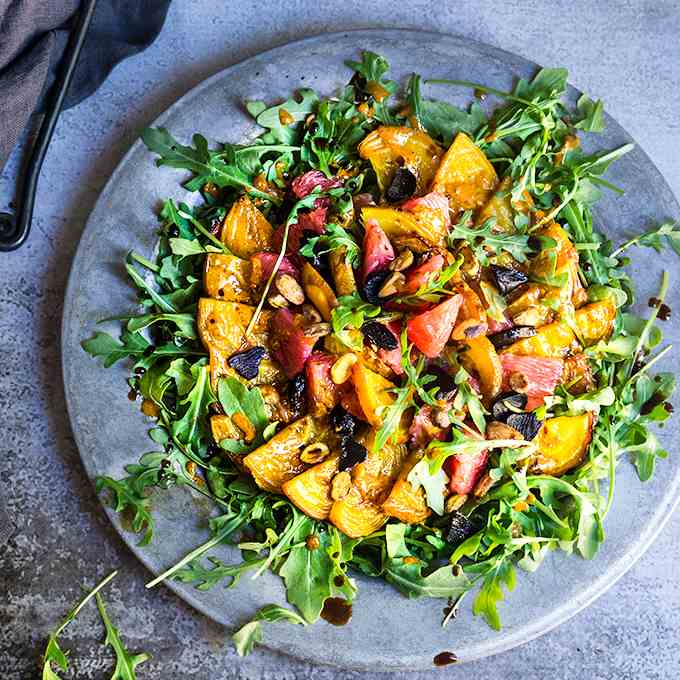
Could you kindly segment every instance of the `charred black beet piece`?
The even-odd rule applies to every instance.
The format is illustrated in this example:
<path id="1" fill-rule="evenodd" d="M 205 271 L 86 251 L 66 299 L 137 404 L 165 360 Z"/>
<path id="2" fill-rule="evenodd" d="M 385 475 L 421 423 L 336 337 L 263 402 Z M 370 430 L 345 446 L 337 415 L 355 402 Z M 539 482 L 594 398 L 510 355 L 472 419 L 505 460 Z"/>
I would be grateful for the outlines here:
<path id="1" fill-rule="evenodd" d="M 367 341 L 381 349 L 392 350 L 397 349 L 399 342 L 393 333 L 383 324 L 374 321 L 370 321 L 363 324 L 361 328 L 362 333 Z"/>
<path id="2" fill-rule="evenodd" d="M 456 391 L 457 387 L 454 376 L 443 368 L 438 366 L 432 366 L 427 369 L 428 374 L 435 376 L 436 380 L 428 387 L 428 391 L 432 385 L 437 387 L 436 399 L 445 399 Z"/>
<path id="3" fill-rule="evenodd" d="M 494 402 L 491 408 L 491 412 L 494 420 L 504 422 L 507 417 L 518 410 L 522 410 L 526 407 L 527 401 L 527 394 L 512 392 L 507 392 L 500 395 Z"/>
<path id="4" fill-rule="evenodd" d="M 364 299 L 374 305 L 379 305 L 381 301 L 378 294 L 384 282 L 391 273 L 387 270 L 374 271 L 366 277 L 362 291 Z"/>
<path id="5" fill-rule="evenodd" d="M 355 441 L 350 437 L 342 437 L 341 442 L 341 450 L 338 469 L 341 471 L 348 470 L 360 463 L 366 460 L 368 453 L 366 447 Z"/>
<path id="6" fill-rule="evenodd" d="M 336 405 L 331 412 L 329 418 L 330 424 L 333 430 L 342 437 L 353 437 L 357 430 L 359 424 L 357 419 L 353 416 L 340 405 Z"/>
<path id="7" fill-rule="evenodd" d="M 459 544 L 477 531 L 477 527 L 463 514 L 455 510 L 450 517 L 450 525 L 445 539 L 452 545 L 455 546 Z"/>
<path id="8" fill-rule="evenodd" d="M 227 361 L 228 365 L 243 377 L 249 380 L 256 378 L 258 374 L 260 364 L 266 352 L 265 348 L 257 346 L 247 350 L 231 355 Z"/>
<path id="9" fill-rule="evenodd" d="M 306 405 L 306 380 L 304 372 L 301 372 L 294 377 L 290 382 L 288 388 L 288 395 L 289 407 L 295 419 L 302 417 L 304 413 Z"/>
<path id="10" fill-rule="evenodd" d="M 536 329 L 532 326 L 516 326 L 512 328 L 489 336 L 490 341 L 491 341 L 496 349 L 501 349 L 511 345 L 518 340 L 536 335 Z"/>
<path id="11" fill-rule="evenodd" d="M 417 180 L 414 174 L 408 168 L 400 167 L 397 171 L 393 179 L 385 193 L 385 197 L 388 202 L 394 203 L 406 200 L 412 196 L 416 190 Z"/>
<path id="12" fill-rule="evenodd" d="M 497 287 L 502 295 L 506 295 L 522 285 L 528 282 L 528 277 L 522 272 L 518 270 L 491 264 L 491 271 Z"/>
<path id="13" fill-rule="evenodd" d="M 543 422 L 537 418 L 533 412 L 527 413 L 514 413 L 508 416 L 505 422 L 509 426 L 521 433 L 525 440 L 530 441 L 535 438 L 542 426 Z"/>

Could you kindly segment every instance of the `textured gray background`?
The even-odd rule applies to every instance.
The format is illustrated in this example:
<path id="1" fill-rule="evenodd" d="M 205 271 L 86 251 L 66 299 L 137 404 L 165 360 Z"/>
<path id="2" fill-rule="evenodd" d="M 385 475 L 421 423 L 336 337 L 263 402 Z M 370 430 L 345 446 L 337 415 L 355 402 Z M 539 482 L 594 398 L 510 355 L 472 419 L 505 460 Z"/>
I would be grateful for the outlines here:
<path id="1" fill-rule="evenodd" d="M 80 466 L 63 406 L 58 340 L 62 298 L 71 257 L 86 218 L 102 185 L 140 129 L 195 83 L 224 66 L 267 48 L 310 33 L 373 26 L 413 27 L 462 34 L 520 53 L 543 64 L 568 66 L 574 85 L 606 100 L 609 112 L 639 141 L 680 196 L 678 127 L 680 59 L 680 6 L 676 3 L 521 2 L 458 4 L 411 2 L 395 8 L 390 2 L 269 3 L 265 14 L 260 7 L 222 9 L 217 2 L 186 1 L 172 5 L 165 29 L 154 47 L 120 66 L 96 96 L 63 115 L 43 171 L 34 226 L 29 244 L 17 253 L 0 255 L 0 412 L 2 416 L 0 495 L 9 507 L 13 536 L 0 553 L 0 665 L 7 680 L 37 677 L 37 662 L 46 633 L 78 597 L 80 582 L 91 584 L 115 565 L 123 572 L 109 590 L 110 609 L 132 647 L 145 647 L 155 658 L 140 668 L 140 678 L 260 678 L 355 677 L 350 673 L 310 667 L 263 650 L 242 661 L 227 644 L 225 632 L 162 589 L 149 594 L 142 588 L 147 575 L 109 525 Z M 647 555 L 615 586 L 587 610 L 545 637 L 501 656 L 440 673 L 459 677 L 573 678 L 575 671 L 585 678 L 676 678 L 680 671 L 680 654 L 676 632 L 680 624 L 680 598 L 673 570 L 680 531 L 680 516 L 676 514 Z M 74 652 L 75 678 L 109 677 L 110 657 L 97 646 L 96 616 L 90 608 L 65 636 Z M 10 201 L 20 158 L 16 152 L 0 178 L 0 210 Z"/>

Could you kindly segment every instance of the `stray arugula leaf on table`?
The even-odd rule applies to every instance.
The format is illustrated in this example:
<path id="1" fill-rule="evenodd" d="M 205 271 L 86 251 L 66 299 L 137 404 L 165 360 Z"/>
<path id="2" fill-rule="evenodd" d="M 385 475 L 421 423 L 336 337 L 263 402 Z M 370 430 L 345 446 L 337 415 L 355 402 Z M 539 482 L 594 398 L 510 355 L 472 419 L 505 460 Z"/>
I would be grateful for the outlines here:
<path id="1" fill-rule="evenodd" d="M 151 658 L 148 653 L 129 654 L 121 639 L 118 631 L 113 625 L 106 611 L 100 592 L 117 574 L 115 570 L 87 593 L 67 615 L 63 622 L 53 631 L 49 634 L 47 646 L 43 657 L 42 680 L 62 680 L 60 673 L 68 671 L 68 652 L 64 652 L 59 645 L 59 638 L 67 626 L 77 617 L 80 612 L 91 599 L 95 597 L 102 622 L 104 624 L 106 636 L 103 645 L 111 645 L 116 655 L 116 665 L 110 680 L 136 680 L 135 667 Z"/>
<path id="2" fill-rule="evenodd" d="M 118 630 L 112 623 L 106 610 L 104 602 L 99 592 L 95 593 L 96 603 L 103 623 L 105 627 L 106 635 L 104 643 L 112 648 L 116 656 L 116 665 L 110 680 L 136 680 L 136 667 L 151 658 L 149 654 L 145 652 L 132 654 L 126 648 L 121 638 Z"/>

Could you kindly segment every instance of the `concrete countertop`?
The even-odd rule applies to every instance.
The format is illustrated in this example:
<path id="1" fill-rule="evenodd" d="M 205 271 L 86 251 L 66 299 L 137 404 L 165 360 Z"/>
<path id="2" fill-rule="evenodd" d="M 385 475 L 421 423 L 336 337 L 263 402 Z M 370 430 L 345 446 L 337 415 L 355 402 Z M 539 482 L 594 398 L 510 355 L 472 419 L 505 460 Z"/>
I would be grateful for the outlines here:
<path id="1" fill-rule="evenodd" d="M 63 295 L 71 259 L 84 224 L 103 184 L 141 129 L 183 93 L 215 71 L 275 45 L 312 34 L 352 28 L 381 27 L 417 28 L 465 35 L 520 54 L 542 64 L 567 66 L 572 84 L 605 101 L 607 110 L 639 141 L 680 197 L 680 87 L 680 5 L 676 2 L 542 2 L 538 0 L 462 3 L 362 1 L 324 2 L 219 3 L 195 0 L 173 3 L 160 38 L 147 51 L 119 65 L 98 93 L 62 116 L 43 169 L 30 242 L 16 253 L 0 254 L 0 458 L 3 462 L 0 489 L 12 521 L 10 541 L 0 549 L 0 665 L 5 680 L 38 677 L 38 663 L 48 631 L 79 598 L 81 584 L 92 585 L 115 566 L 122 572 L 108 591 L 109 610 L 131 649 L 144 648 L 154 659 L 138 668 L 139 679 L 304 678 L 354 678 L 360 675 L 329 668 L 316 668 L 262 649 L 244 660 L 236 656 L 223 629 L 197 613 L 164 588 L 149 593 L 142 587 L 148 575 L 110 526 L 81 467 L 65 413 L 59 356 L 59 331 Z M 676 561 L 680 514 L 675 514 L 650 550 L 608 593 L 559 629 L 506 654 L 457 668 L 408 675 L 413 679 L 439 676 L 558 679 L 668 679 L 680 676 L 680 599 Z M 85 680 L 110 676 L 111 655 L 99 645 L 100 629 L 94 607 L 87 609 L 63 637 L 72 654 L 73 677 Z M 11 201 L 21 156 L 18 148 L 0 176 L 0 211 Z"/>

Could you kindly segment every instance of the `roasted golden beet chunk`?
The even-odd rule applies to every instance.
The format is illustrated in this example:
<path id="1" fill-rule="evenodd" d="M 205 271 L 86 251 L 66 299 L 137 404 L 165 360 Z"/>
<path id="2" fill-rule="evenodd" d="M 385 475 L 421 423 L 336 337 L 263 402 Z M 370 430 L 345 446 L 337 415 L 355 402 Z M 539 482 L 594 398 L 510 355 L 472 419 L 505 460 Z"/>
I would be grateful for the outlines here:
<path id="1" fill-rule="evenodd" d="M 360 493 L 356 488 L 352 487 L 347 495 L 343 499 L 335 501 L 332 506 L 328 519 L 333 524 L 341 531 L 351 538 L 356 538 L 369 535 L 384 525 L 388 517 L 379 506 L 368 500 L 363 499 Z"/>
<path id="2" fill-rule="evenodd" d="M 338 455 L 330 455 L 332 456 L 308 469 L 282 484 L 283 493 L 303 512 L 314 519 L 322 520 L 327 518 L 333 504 L 331 496 L 331 480 L 338 470 Z"/>
<path id="3" fill-rule="evenodd" d="M 330 321 L 332 309 L 338 305 L 337 299 L 333 290 L 330 286 L 314 267 L 306 261 L 302 269 L 302 284 L 305 294 L 319 312 L 325 321 Z"/>
<path id="4" fill-rule="evenodd" d="M 532 464 L 532 471 L 555 476 L 559 476 L 582 462 L 585 456 L 592 437 L 593 419 L 592 412 L 576 416 L 561 416 L 546 420 L 536 439 L 538 453 L 535 460 Z"/>
<path id="5" fill-rule="evenodd" d="M 252 306 L 235 302 L 228 302 L 206 298 L 201 298 L 198 303 L 197 324 L 200 338 L 210 355 L 210 371 L 213 388 L 217 388 L 217 381 L 221 375 L 238 376 L 228 365 L 227 361 L 232 354 L 241 350 L 246 343 L 245 332 L 254 311 Z M 249 345 L 268 347 L 268 326 L 273 312 L 263 309 L 248 340 Z M 260 372 L 252 384 L 264 384 L 282 381 L 283 376 L 277 364 L 268 358 L 264 358 L 260 364 Z"/>
<path id="6" fill-rule="evenodd" d="M 265 490 L 276 493 L 281 493 L 283 484 L 305 470 L 308 466 L 300 458 L 300 452 L 308 444 L 314 441 L 318 441 L 328 434 L 328 427 L 326 419 L 318 419 L 311 416 L 305 416 L 284 428 L 267 442 L 243 458 L 243 464 L 252 475 L 258 485 Z"/>
<path id="7" fill-rule="evenodd" d="M 246 303 L 252 302 L 250 285 L 251 265 L 249 261 L 228 254 L 210 253 L 206 257 L 203 282 L 205 291 L 209 297 L 224 301 Z"/>
<path id="8" fill-rule="evenodd" d="M 234 203 L 222 224 L 221 240 L 235 256 L 246 259 L 259 252 L 273 249 L 273 229 L 265 217 L 254 204 L 248 196 L 244 195 Z"/>
<path id="9" fill-rule="evenodd" d="M 391 126 L 381 126 L 366 136 L 358 148 L 360 156 L 370 162 L 375 172 L 380 190 L 384 193 L 390 185 L 400 167 L 408 169 L 416 178 L 416 194 L 425 194 L 439 165 L 443 150 L 428 134 L 416 128 Z"/>
<path id="10" fill-rule="evenodd" d="M 387 235 L 391 241 L 410 246 L 414 238 L 420 238 L 425 244 L 440 246 L 444 244 L 447 231 L 445 224 L 437 211 L 408 212 L 394 208 L 367 206 L 362 209 L 362 218 L 365 224 L 370 220 L 374 220 Z M 423 247 L 411 248 L 419 252 Z"/>
<path id="11" fill-rule="evenodd" d="M 394 402 L 395 398 L 391 391 L 395 386 L 392 382 L 366 367 L 363 362 L 359 361 L 352 367 L 352 380 L 362 409 L 369 423 L 375 427 L 380 427 L 383 421 L 383 412 L 385 408 Z"/>
<path id="12" fill-rule="evenodd" d="M 478 376 L 482 394 L 486 400 L 490 400 L 498 394 L 501 388 L 503 371 L 500 359 L 491 341 L 485 336 L 479 336 L 465 341 L 467 348 L 460 356 L 460 360 L 465 368 Z"/>
<path id="13" fill-rule="evenodd" d="M 451 208 L 455 211 L 474 210 L 484 205 L 490 198 L 498 182 L 497 175 L 494 168 L 484 154 L 465 133 L 459 132 L 443 158 L 434 178 L 432 190 L 445 194 L 449 199 Z"/>
<path id="14" fill-rule="evenodd" d="M 609 337 L 613 329 L 614 322 L 616 315 L 616 307 L 613 299 L 608 298 L 603 300 L 591 303 L 582 307 L 576 311 L 575 315 L 576 323 L 582 339 L 586 345 L 591 345 Z"/>
<path id="15" fill-rule="evenodd" d="M 420 461 L 423 455 L 422 451 L 414 451 L 408 458 L 400 470 L 399 475 L 382 507 L 384 512 L 390 517 L 394 517 L 403 522 L 411 524 L 425 521 L 432 514 L 426 503 L 424 491 L 422 487 L 415 489 L 406 478 L 416 464 Z"/>
<path id="16" fill-rule="evenodd" d="M 378 451 L 373 451 L 375 435 L 375 431 L 371 431 L 366 437 L 359 438 L 360 443 L 364 445 L 368 452 L 366 460 L 353 468 L 351 473 L 354 487 L 358 489 L 362 497 L 373 502 L 378 505 L 382 504 L 388 496 L 393 484 L 397 477 L 407 455 L 406 445 L 389 442 Z"/>

